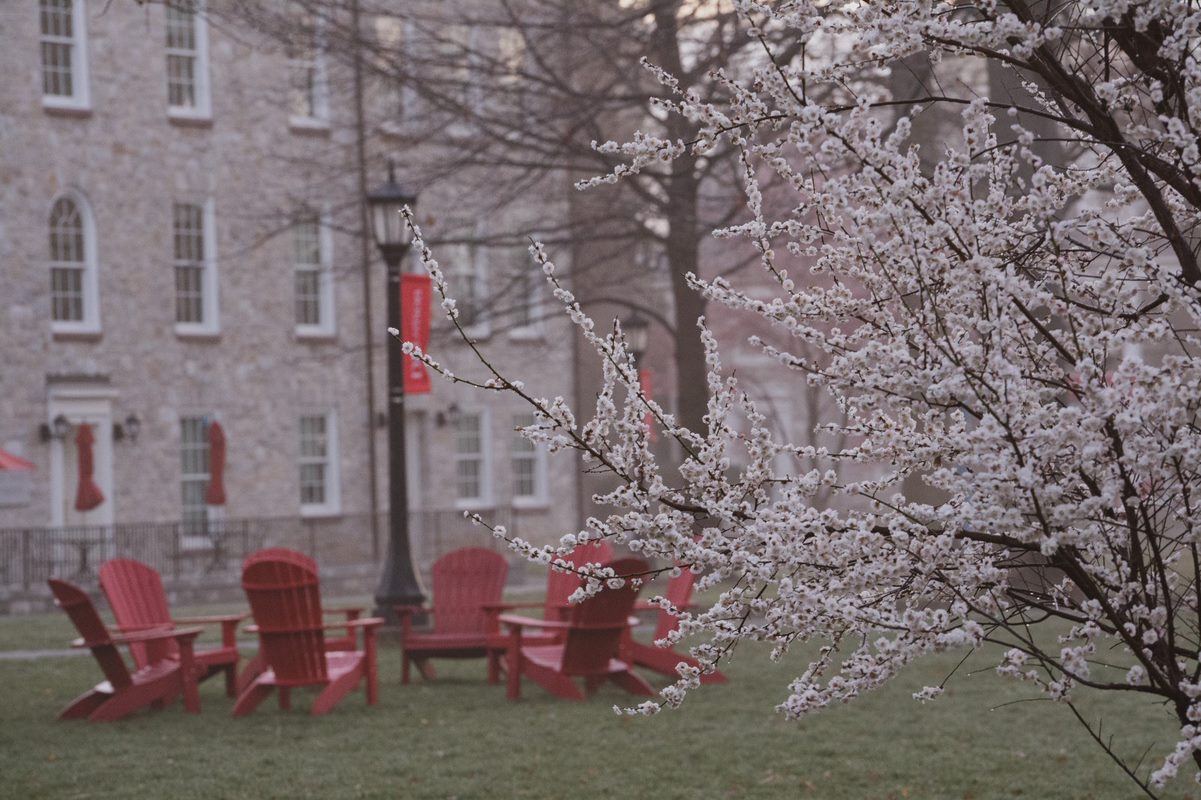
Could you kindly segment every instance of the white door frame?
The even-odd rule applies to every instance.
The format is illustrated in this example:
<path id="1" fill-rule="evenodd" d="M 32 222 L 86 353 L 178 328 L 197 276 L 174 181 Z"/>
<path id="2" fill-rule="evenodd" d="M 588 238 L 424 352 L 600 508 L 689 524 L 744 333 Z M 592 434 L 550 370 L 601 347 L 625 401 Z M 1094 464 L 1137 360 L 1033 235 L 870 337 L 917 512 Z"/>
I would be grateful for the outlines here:
<path id="1" fill-rule="evenodd" d="M 116 390 L 91 386 L 84 387 L 56 386 L 49 390 L 47 402 L 47 422 L 51 424 L 57 416 L 62 415 L 75 427 L 81 423 L 91 423 L 95 437 L 94 456 L 95 480 L 106 500 L 98 507 L 89 513 L 88 525 L 112 525 L 115 519 L 115 505 L 113 476 L 112 403 L 119 394 Z M 62 527 L 65 523 L 65 512 L 73 477 L 65 474 L 66 464 L 64 442 L 60 439 L 52 439 L 50 443 L 50 523 L 52 527 Z"/>

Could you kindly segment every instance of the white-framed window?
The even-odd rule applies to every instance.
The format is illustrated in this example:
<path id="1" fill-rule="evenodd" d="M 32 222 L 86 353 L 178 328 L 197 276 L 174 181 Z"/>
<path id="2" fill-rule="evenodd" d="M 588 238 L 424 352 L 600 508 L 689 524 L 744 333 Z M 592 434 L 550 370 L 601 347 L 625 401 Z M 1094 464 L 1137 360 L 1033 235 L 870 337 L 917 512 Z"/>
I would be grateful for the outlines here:
<path id="1" fill-rule="evenodd" d="M 542 506 L 547 503 L 547 465 L 546 450 L 522 436 L 519 429 L 531 426 L 536 422 L 532 413 L 514 414 L 512 418 L 513 433 L 510 446 L 513 504 L 518 507 Z"/>
<path id="2" fill-rule="evenodd" d="M 405 121 L 416 116 L 418 99 L 411 82 L 412 76 L 402 75 L 407 71 L 414 52 L 415 26 L 411 18 L 402 18 L 381 14 L 376 16 L 374 23 L 376 45 L 384 52 L 388 53 L 392 62 L 400 65 L 401 75 L 387 75 L 382 77 L 377 95 L 380 100 L 379 112 L 385 132 L 397 135 L 402 132 Z"/>
<path id="3" fill-rule="evenodd" d="M 97 263 L 95 226 L 89 205 L 83 196 L 75 192 L 68 192 L 57 197 L 52 203 L 48 221 L 49 269 L 51 312 L 51 330 L 55 333 L 96 333 L 100 332 L 98 267 Z"/>
<path id="4" fill-rule="evenodd" d="M 215 335 L 219 330 L 216 262 L 215 213 L 212 199 L 203 203 L 177 202 L 173 205 L 172 234 L 176 332 L 185 335 Z"/>
<path id="5" fill-rule="evenodd" d="M 209 506 L 205 503 L 210 477 L 210 448 L 208 434 L 208 416 L 181 416 L 180 421 L 180 440 L 181 522 L 184 545 L 194 546 L 206 543 L 209 530 Z"/>
<path id="6" fill-rule="evenodd" d="M 293 229 L 296 334 L 300 336 L 328 337 L 335 333 L 332 268 L 332 236 L 327 214 L 306 213 L 299 216 Z"/>
<path id="7" fill-rule="evenodd" d="M 298 13 L 294 15 L 295 35 L 289 45 L 288 52 L 289 89 L 288 104 L 291 126 L 303 128 L 326 128 L 329 123 L 328 63 L 326 52 L 323 20 L 319 16 Z"/>
<path id="8" fill-rule="evenodd" d="M 169 116 L 206 119 L 211 115 L 208 52 L 208 30 L 205 15 L 205 0 L 166 0 L 165 12 L 166 66 Z"/>
<path id="9" fill-rule="evenodd" d="M 487 338 L 491 333 L 488 287 L 489 282 L 488 249 L 477 241 L 473 241 L 443 247 L 452 294 L 459 313 L 459 323 L 468 335 L 474 338 Z"/>
<path id="10" fill-rule="evenodd" d="M 299 455 L 298 459 L 300 506 L 301 514 L 305 516 L 328 516 L 340 513 L 340 496 L 336 416 L 333 411 L 303 414 L 299 418 Z"/>
<path id="11" fill-rule="evenodd" d="M 511 273 L 509 279 L 510 317 L 511 323 L 509 334 L 513 339 L 534 339 L 542 337 L 541 312 L 543 281 L 543 273 L 528 257 L 528 253 L 523 250 L 517 253 L 511 263 Z"/>
<path id="12" fill-rule="evenodd" d="M 485 413 L 461 413 L 454 422 L 454 451 L 456 508 L 472 508 L 486 506 L 491 503 L 490 444 L 488 419 Z"/>
<path id="13" fill-rule="evenodd" d="M 44 107 L 86 109 L 90 103 L 89 95 L 85 0 L 39 0 L 40 42 L 42 70 L 42 94 Z"/>
<path id="14" fill-rule="evenodd" d="M 475 113 L 480 111 L 484 97 L 484 87 L 480 78 L 480 54 L 479 49 L 481 38 L 477 29 L 474 25 L 456 23 L 442 26 L 435 35 L 436 61 L 442 72 L 444 84 L 444 101 L 457 106 L 459 110 Z"/>

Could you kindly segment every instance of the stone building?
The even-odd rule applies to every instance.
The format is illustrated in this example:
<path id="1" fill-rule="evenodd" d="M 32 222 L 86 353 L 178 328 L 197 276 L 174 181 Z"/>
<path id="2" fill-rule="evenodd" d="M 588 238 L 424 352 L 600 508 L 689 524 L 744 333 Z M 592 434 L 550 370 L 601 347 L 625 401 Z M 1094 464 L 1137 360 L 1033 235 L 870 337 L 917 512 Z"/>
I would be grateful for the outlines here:
<path id="1" fill-rule="evenodd" d="M 372 562 L 387 535 L 387 467 L 384 270 L 364 229 L 363 190 L 383 180 L 390 159 L 402 175 L 423 157 L 402 135 L 380 135 L 380 115 L 395 115 L 386 93 L 327 52 L 318 26 L 305 41 L 273 47 L 203 3 L 138 4 L 100 0 L 29 0 L 0 5 L 0 10 L 0 282 L 0 448 L 33 463 L 32 480 L 0 493 L 0 586 L 37 590 L 49 573 L 86 575 L 107 554 L 125 553 L 177 572 L 236 564 L 222 553 L 269 543 L 291 543 L 336 563 Z M 478 510 L 531 538 L 550 540 L 573 528 L 578 516 L 575 469 L 554 465 L 513 433 L 529 412 L 518 401 L 435 380 L 432 393 L 409 399 L 407 456 L 415 549 L 424 563 L 449 546 L 488 541 L 486 532 L 466 530 L 461 511 Z M 571 395 L 573 363 L 568 326 L 557 319 L 527 320 L 531 287 L 467 321 L 489 358 L 545 396 Z M 456 285 L 469 299 L 500 291 L 525 247 L 458 244 L 462 230 L 505 223 L 499 215 L 485 220 L 453 185 L 420 185 L 420 217 Z M 105 500 L 91 510 L 77 510 L 79 435 L 85 423 L 93 434 L 94 480 Z M 464 375 L 480 369 L 456 336 L 437 325 L 431 351 Z M 209 503 L 214 421 L 224 430 L 226 502 Z M 508 208 L 507 215 L 554 214 L 557 194 L 546 190 L 541 209 Z M 368 593 L 373 566 L 355 589 Z"/>

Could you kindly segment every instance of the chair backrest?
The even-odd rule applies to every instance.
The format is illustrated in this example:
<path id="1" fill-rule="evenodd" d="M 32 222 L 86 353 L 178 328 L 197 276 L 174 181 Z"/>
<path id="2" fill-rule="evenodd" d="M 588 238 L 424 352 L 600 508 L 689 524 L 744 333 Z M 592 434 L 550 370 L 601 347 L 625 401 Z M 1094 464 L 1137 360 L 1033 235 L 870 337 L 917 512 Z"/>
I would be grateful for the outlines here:
<path id="1" fill-rule="evenodd" d="M 573 572 L 564 572 L 552 569 L 549 574 L 545 602 L 544 619 L 562 619 L 564 606 L 568 603 L 568 598 L 581 586 L 581 579 Z M 589 563 L 605 564 L 613 559 L 612 546 L 608 540 L 603 539 L 596 542 L 577 546 L 565 560 L 577 566 Z"/>
<path id="2" fill-rule="evenodd" d="M 496 618 L 484 609 L 485 604 L 497 604 L 501 601 L 509 567 L 506 557 L 498 553 L 484 548 L 462 548 L 442 556 L 433 564 L 433 609 L 434 631 L 440 633 L 482 634 L 491 632 L 489 620 Z"/>
<path id="3" fill-rule="evenodd" d="M 641 587 L 628 580 L 618 589 L 606 588 L 572 608 L 564 643 L 562 671 L 567 674 L 592 674 L 602 671 L 611 659 L 617 656 L 618 648 Z M 635 558 L 622 558 L 607 564 L 620 576 L 640 576 L 647 572 L 648 566 L 645 561 Z"/>
<path id="4" fill-rule="evenodd" d="M 282 548 L 272 548 L 251 554 L 243 563 L 242 585 L 258 629 L 263 657 L 280 683 L 299 685 L 328 682 L 325 654 L 323 623 L 316 562 L 303 554 Z"/>
<path id="5" fill-rule="evenodd" d="M 132 683 L 129 670 L 113 642 L 90 597 L 81 589 L 65 581 L 49 579 L 48 584 L 56 600 L 56 604 L 66 612 L 85 643 L 91 650 L 107 680 L 118 690 L 128 686 Z"/>
<path id="6" fill-rule="evenodd" d="M 165 591 L 159 573 L 148 565 L 132 559 L 109 559 L 102 564 L 99 571 L 100 585 L 119 627 L 128 630 L 170 625 L 172 621 Z M 162 658 L 174 656 L 179 647 L 174 640 L 169 639 L 149 645 L 140 643 L 131 645 L 130 649 L 138 666 L 143 667 Z"/>
<path id="7" fill-rule="evenodd" d="M 682 573 L 668 582 L 664 596 L 673 606 L 682 611 L 686 609 L 690 601 L 696 576 L 692 571 L 684 567 Z M 660 610 L 654 636 L 656 640 L 664 638 L 667 634 L 677 629 L 679 625 L 679 619 L 665 610 Z"/>

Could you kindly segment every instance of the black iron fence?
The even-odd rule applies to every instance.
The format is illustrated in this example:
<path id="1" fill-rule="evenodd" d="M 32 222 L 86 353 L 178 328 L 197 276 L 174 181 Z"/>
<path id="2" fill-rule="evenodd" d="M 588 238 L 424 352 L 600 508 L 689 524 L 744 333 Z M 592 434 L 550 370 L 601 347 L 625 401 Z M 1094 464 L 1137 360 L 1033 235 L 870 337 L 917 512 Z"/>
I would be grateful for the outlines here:
<path id="1" fill-rule="evenodd" d="M 283 517 L 236 518 L 211 520 L 201 529 L 182 522 L 142 523 L 50 528 L 0 528 L 0 590 L 28 590 L 42 586 L 51 577 L 83 582 L 94 581 L 100 564 L 107 559 L 121 557 L 137 559 L 157 569 L 166 581 L 226 581 L 237 578 L 244 557 L 264 547 L 290 547 L 315 558 L 323 568 L 379 564 L 386 553 L 389 526 L 387 513 L 379 516 L 374 527 L 369 514 L 319 518 Z M 502 550 L 504 544 L 454 510 L 425 510 L 410 513 L 410 538 L 418 570 L 428 578 L 431 563 L 443 554 L 462 546 L 479 546 Z M 491 522 L 513 530 L 514 516 L 509 508 L 480 512 Z"/>

